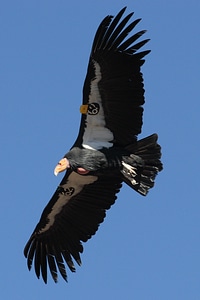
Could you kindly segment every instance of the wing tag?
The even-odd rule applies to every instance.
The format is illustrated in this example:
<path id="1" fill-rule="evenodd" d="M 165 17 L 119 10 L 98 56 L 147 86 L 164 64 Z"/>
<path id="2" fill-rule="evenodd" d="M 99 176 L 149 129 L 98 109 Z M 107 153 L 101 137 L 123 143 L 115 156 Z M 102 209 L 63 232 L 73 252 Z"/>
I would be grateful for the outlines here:
<path id="1" fill-rule="evenodd" d="M 98 103 L 89 103 L 91 104 L 81 105 L 80 110 L 81 113 L 84 114 L 93 115 L 97 115 L 99 113 L 100 107 Z"/>
<path id="2" fill-rule="evenodd" d="M 65 189 L 61 186 L 60 185 L 57 189 L 57 191 L 63 195 L 70 196 L 72 196 L 75 190 L 75 188 L 74 187 L 70 187 Z"/>
<path id="3" fill-rule="evenodd" d="M 83 114 L 87 114 L 88 109 L 88 105 L 81 105 L 80 108 L 80 113 Z"/>

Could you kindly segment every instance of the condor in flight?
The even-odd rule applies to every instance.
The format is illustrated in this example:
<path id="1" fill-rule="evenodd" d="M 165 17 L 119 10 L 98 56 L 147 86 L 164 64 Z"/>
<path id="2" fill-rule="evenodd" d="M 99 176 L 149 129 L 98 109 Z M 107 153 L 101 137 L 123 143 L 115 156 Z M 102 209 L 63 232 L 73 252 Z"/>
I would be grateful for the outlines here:
<path id="1" fill-rule="evenodd" d="M 82 243 L 91 238 L 105 218 L 106 212 L 116 200 L 116 195 L 120 190 L 123 182 L 142 195 L 146 195 L 149 189 L 153 187 L 155 177 L 162 168 L 161 158 L 161 148 L 157 142 L 157 135 L 154 134 L 137 142 L 137 135 L 141 132 L 144 97 L 143 79 L 140 69 L 144 62 L 144 58 L 150 51 L 138 51 L 148 40 L 137 41 L 146 31 L 140 31 L 132 35 L 132 31 L 140 19 L 130 21 L 133 12 L 122 18 L 126 8 L 123 8 L 116 17 L 110 16 L 105 17 L 98 28 L 92 46 L 87 73 L 83 88 L 83 102 L 80 109 L 82 116 L 78 137 L 70 151 L 61 159 L 54 171 L 56 175 L 60 172 L 66 170 L 64 177 L 43 212 L 40 220 L 25 247 L 24 252 L 29 269 L 34 265 L 36 275 L 43 278 L 44 282 L 47 283 L 48 268 L 54 281 L 57 283 L 58 271 L 67 282 L 66 265 L 73 273 L 75 270 L 74 261 L 81 266 L 80 254 L 83 250 Z"/>

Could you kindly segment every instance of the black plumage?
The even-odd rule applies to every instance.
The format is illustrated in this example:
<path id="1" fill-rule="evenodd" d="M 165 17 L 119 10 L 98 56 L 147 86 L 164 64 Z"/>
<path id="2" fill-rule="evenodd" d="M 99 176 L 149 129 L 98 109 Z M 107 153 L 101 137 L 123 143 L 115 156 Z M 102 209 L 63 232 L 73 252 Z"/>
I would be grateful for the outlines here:
<path id="1" fill-rule="evenodd" d="M 79 134 L 71 150 L 65 154 L 63 161 L 67 170 L 60 184 L 44 210 L 40 220 L 25 247 L 24 251 L 29 269 L 34 265 L 35 271 L 38 279 L 41 275 L 45 283 L 47 282 L 47 271 L 48 267 L 55 282 L 57 282 L 58 271 L 65 280 L 67 281 L 66 264 L 73 273 L 75 271 L 74 260 L 80 265 L 81 261 L 80 255 L 83 251 L 82 242 L 86 242 L 97 230 L 100 224 L 105 218 L 106 212 L 116 200 L 116 195 L 124 182 L 141 194 L 146 195 L 149 189 L 153 187 L 156 174 L 162 169 L 161 156 L 161 149 L 157 141 L 156 133 L 137 142 L 137 135 L 141 132 L 144 98 L 143 78 L 140 69 L 149 50 L 138 51 L 148 40 L 136 42 L 146 31 L 141 31 L 134 34 L 130 34 L 140 19 L 130 22 L 133 12 L 122 19 L 125 9 L 124 7 L 115 18 L 108 16 L 102 21 L 95 35 L 89 60 L 88 68 L 83 90 L 83 103 L 80 110 L 82 114 Z"/>

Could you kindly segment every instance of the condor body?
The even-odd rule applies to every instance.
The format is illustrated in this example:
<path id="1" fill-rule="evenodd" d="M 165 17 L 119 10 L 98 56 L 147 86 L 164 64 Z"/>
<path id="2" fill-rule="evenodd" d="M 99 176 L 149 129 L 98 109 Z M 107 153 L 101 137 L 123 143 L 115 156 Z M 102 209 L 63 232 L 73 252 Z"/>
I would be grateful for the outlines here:
<path id="1" fill-rule="evenodd" d="M 66 265 L 71 271 L 75 271 L 74 261 L 81 265 L 80 255 L 83 251 L 82 242 L 86 242 L 97 230 L 99 225 L 104 219 L 106 212 L 116 200 L 116 196 L 124 182 L 142 195 L 146 195 L 149 189 L 153 187 L 156 174 L 162 169 L 160 147 L 157 143 L 157 135 L 155 134 L 138 141 L 137 136 L 141 132 L 144 98 L 144 91 L 141 67 L 144 62 L 144 57 L 151 51 L 147 50 L 139 51 L 148 40 L 138 40 L 146 31 L 132 32 L 134 28 L 140 20 L 130 20 L 133 14 L 132 12 L 123 18 L 125 7 L 115 17 L 107 16 L 101 23 L 95 35 L 89 60 L 88 68 L 83 88 L 83 100 L 80 110 L 82 114 L 79 134 L 71 150 L 65 154 L 55 169 L 56 174 L 66 169 L 64 177 L 43 212 L 40 220 L 25 247 L 24 251 L 29 270 L 33 263 L 38 279 L 41 275 L 46 284 L 48 269 L 56 283 L 59 272 L 66 281 L 67 279 Z"/>

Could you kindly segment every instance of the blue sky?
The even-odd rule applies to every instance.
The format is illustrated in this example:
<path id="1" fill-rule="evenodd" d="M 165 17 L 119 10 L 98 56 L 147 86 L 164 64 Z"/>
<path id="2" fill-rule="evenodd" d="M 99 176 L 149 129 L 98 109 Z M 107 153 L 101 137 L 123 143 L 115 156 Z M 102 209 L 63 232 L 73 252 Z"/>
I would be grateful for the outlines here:
<path id="1" fill-rule="evenodd" d="M 189 299 L 196 300 L 200 298 L 200 245 L 199 154 L 199 84 L 200 70 L 199 47 L 200 43 L 199 26 L 200 2 L 196 0 L 150 1 L 96 1 L 91 0 L 81 1 L 8 1 L 1 2 L 0 21 L 0 96 L 1 178 L 0 224 L 1 236 L 0 261 L 1 269 L 0 296 L 3 300 L 68 299 L 163 300 Z M 129 6 L 127 12 L 135 11 L 135 18 L 143 18 L 137 29 L 147 29 L 146 37 L 151 39 L 148 48 L 152 50 L 143 68 L 145 82 L 146 96 L 143 131 L 141 138 L 154 132 L 158 132 L 163 151 L 164 171 L 158 176 L 155 187 L 145 199 L 124 185 L 115 204 L 109 212 L 95 237 L 84 245 L 83 266 L 77 268 L 76 274 L 67 273 L 70 281 L 66 284 L 61 278 L 57 285 L 50 279 L 47 286 L 33 274 L 27 270 L 23 249 L 44 208 L 62 177 L 54 177 L 53 170 L 56 163 L 72 145 L 78 133 L 80 117 L 79 108 L 82 98 L 82 86 L 86 72 L 87 64 L 94 33 L 102 18 L 108 14 L 115 14 L 125 5 Z"/>

